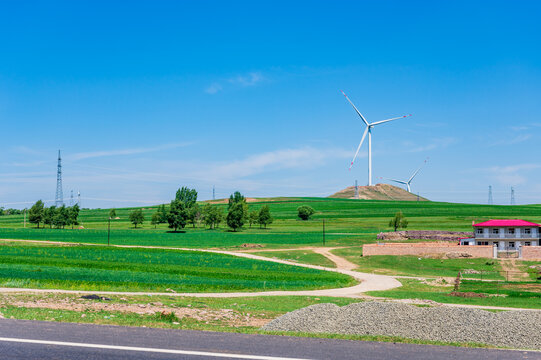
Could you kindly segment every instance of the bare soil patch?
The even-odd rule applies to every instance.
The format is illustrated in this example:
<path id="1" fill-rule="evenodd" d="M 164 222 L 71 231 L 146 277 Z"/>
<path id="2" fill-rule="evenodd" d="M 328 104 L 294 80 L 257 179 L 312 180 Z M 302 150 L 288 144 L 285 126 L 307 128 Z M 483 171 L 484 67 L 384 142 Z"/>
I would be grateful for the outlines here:
<path id="1" fill-rule="evenodd" d="M 25 300 L 4 296 L 0 303 L 0 307 L 8 305 L 27 308 L 35 308 L 57 310 L 65 310 L 81 312 L 108 311 L 113 312 L 134 313 L 142 315 L 152 315 L 158 313 L 174 313 L 179 319 L 186 318 L 190 318 L 202 322 L 218 322 L 231 326 L 243 326 L 260 327 L 272 320 L 270 319 L 260 318 L 251 314 L 247 314 L 236 311 L 232 309 L 213 309 L 203 308 L 166 306 L 158 302 L 151 302 L 144 304 L 133 304 L 113 302 L 102 302 L 69 297 L 58 299 L 37 298 L 34 300 Z"/>

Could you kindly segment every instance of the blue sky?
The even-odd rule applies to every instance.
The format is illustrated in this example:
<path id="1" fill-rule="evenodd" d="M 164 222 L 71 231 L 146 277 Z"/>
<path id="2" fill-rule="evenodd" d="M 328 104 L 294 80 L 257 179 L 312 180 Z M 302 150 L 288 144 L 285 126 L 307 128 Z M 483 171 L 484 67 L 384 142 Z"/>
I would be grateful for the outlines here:
<path id="1" fill-rule="evenodd" d="M 344 89 L 367 118 L 373 121 L 410 113 L 412 117 L 376 127 L 373 134 L 374 181 L 381 177 L 407 178 L 428 156 L 430 161 L 412 184 L 412 191 L 434 200 L 486 203 L 488 186 L 492 184 L 495 203 L 509 204 L 511 185 L 515 188 L 517 203 L 541 203 L 541 167 L 539 140 L 541 129 L 541 37 L 540 2 L 436 1 L 247 2 L 177 1 L 51 2 L 1 2 L 0 8 L 0 119 L 2 126 L 2 151 L 0 157 L 0 207 L 24 207 L 26 202 L 55 199 L 57 149 L 63 149 L 64 198 L 80 190 L 84 207 L 134 206 L 168 201 L 179 186 L 196 187 L 202 199 L 210 199 L 215 184 L 217 197 L 225 197 L 237 189 L 249 196 L 326 196 L 359 180 L 360 185 L 367 184 L 366 144 L 351 172 L 347 168 L 365 127 L 339 91 Z"/>

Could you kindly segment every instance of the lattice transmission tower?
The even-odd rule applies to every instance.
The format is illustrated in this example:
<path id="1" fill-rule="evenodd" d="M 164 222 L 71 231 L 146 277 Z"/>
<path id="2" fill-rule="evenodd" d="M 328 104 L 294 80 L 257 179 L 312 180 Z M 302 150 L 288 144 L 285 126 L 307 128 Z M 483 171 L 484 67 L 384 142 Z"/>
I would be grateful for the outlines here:
<path id="1" fill-rule="evenodd" d="M 489 205 L 493 205 L 493 198 L 492 191 L 492 187 L 490 184 L 489 188 L 488 199 L 488 203 Z"/>
<path id="2" fill-rule="evenodd" d="M 61 207 L 63 204 L 63 200 L 62 179 L 62 174 L 61 157 L 61 153 L 59 149 L 58 154 L 57 177 L 57 186 L 56 190 L 55 203 L 56 207 Z"/>
<path id="3" fill-rule="evenodd" d="M 511 205 L 515 205 L 515 192 L 513 187 L 511 187 L 511 199 L 510 203 Z"/>

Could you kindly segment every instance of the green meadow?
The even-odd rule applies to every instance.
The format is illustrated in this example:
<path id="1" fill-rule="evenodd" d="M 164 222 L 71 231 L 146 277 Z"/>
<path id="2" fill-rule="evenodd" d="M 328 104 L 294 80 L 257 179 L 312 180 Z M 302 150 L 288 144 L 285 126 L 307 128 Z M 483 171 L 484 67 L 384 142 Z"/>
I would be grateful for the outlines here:
<path id="1" fill-rule="evenodd" d="M 352 285 L 356 282 L 348 276 L 336 273 L 249 259 L 226 255 L 192 251 L 157 249 L 80 246 L 45 246 L 9 244 L 0 247 L 0 287 L 19 287 L 49 289 L 69 289 L 103 291 L 192 292 L 222 292 L 314 289 L 342 287 Z"/>
<path id="2" fill-rule="evenodd" d="M 408 229 L 424 230 L 435 229 L 440 230 L 467 231 L 471 230 L 472 221 L 481 221 L 493 218 L 521 218 L 527 220 L 541 222 L 541 205 L 500 206 L 433 202 L 382 201 L 318 198 L 277 198 L 263 200 L 249 204 L 250 209 L 258 209 L 264 204 L 268 204 L 275 222 L 266 229 L 260 229 L 256 224 L 250 228 L 246 225 L 240 232 L 230 232 L 223 223 L 219 229 L 209 230 L 198 224 L 194 229 L 190 224 L 181 233 L 171 233 L 165 224 L 158 225 L 156 229 L 150 224 L 150 218 L 157 207 L 144 207 L 145 222 L 141 228 L 134 229 L 128 220 L 129 208 L 116 209 L 119 219 L 111 220 L 110 242 L 114 244 L 125 245 L 146 245 L 205 248 L 234 248 L 246 243 L 260 244 L 270 248 L 290 248 L 309 245 L 323 245 L 322 224 L 325 219 L 325 244 L 333 246 L 355 246 L 375 241 L 375 235 L 382 231 L 391 231 L 387 224 L 397 211 L 402 211 L 409 222 Z M 23 215 L 0 216 L 0 239 L 24 239 L 103 244 L 107 243 L 107 221 L 109 209 L 81 210 L 80 217 L 81 229 L 36 229 L 34 225 L 29 224 L 23 229 Z M 317 210 L 311 220 L 302 221 L 297 218 L 297 208 L 301 205 L 308 205 Z M 227 205 L 217 205 L 222 207 L 226 211 Z"/>

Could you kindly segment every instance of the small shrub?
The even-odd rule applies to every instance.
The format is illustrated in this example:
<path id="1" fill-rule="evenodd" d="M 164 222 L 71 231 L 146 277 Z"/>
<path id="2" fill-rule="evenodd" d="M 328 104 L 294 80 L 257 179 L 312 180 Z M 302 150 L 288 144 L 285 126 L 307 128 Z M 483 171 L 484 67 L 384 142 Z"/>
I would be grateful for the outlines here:
<path id="1" fill-rule="evenodd" d="M 298 215 L 298 217 L 302 220 L 308 220 L 315 212 L 315 211 L 312 207 L 304 205 L 297 207 Z"/>
<path id="2" fill-rule="evenodd" d="M 169 312 L 163 311 L 161 312 L 156 312 L 155 314 L 155 318 L 160 321 L 169 322 L 179 322 L 179 318 L 176 316 L 174 312 Z"/>

